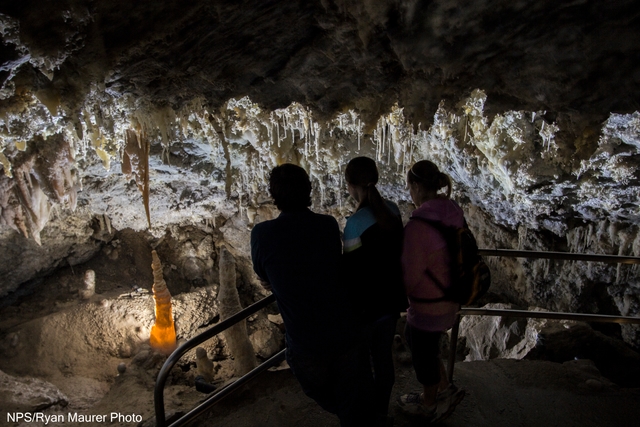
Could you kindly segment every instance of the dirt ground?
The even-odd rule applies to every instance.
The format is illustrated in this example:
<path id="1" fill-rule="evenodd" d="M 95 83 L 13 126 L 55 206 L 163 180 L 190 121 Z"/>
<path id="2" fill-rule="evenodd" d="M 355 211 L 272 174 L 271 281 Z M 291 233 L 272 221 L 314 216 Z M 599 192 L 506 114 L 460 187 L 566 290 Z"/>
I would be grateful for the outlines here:
<path id="1" fill-rule="evenodd" d="M 450 417 L 440 424 L 446 426 L 489 427 L 539 426 L 584 427 L 637 427 L 640 414 L 640 389 L 620 388 L 600 375 L 590 362 L 585 360 L 573 361 L 562 364 L 543 361 L 523 361 L 502 359 L 485 362 L 461 362 L 456 365 L 454 378 L 457 385 L 467 390 L 467 395 Z M 204 427 L 336 427 L 340 424 L 336 417 L 325 412 L 303 394 L 289 370 L 265 373 L 239 391 L 220 402 L 192 425 Z M 411 366 L 398 366 L 392 400 L 400 395 L 419 388 Z M 390 413 L 396 427 L 413 427 L 427 424 L 424 420 L 402 414 L 392 402 Z"/>

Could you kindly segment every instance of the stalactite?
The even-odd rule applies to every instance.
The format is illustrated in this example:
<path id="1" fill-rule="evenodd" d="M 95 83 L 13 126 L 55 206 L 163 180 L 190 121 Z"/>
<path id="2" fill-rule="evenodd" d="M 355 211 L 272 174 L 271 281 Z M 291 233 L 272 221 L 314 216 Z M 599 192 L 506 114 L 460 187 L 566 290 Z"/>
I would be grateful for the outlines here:
<path id="1" fill-rule="evenodd" d="M 250 205 L 247 209 L 246 214 L 247 212 L 247 218 L 251 226 L 254 224 L 256 215 L 257 215 L 257 211 L 255 207 L 251 206 Z"/>
<path id="2" fill-rule="evenodd" d="M 35 163 L 33 172 L 37 179 L 41 184 L 43 190 L 49 199 L 61 203 L 67 203 L 72 210 L 75 210 L 77 199 L 77 189 L 78 187 L 75 170 L 75 163 L 69 142 L 63 135 L 59 134 L 48 138 L 45 142 L 38 145 L 37 161 Z"/>
<path id="3" fill-rule="evenodd" d="M 321 129 L 320 124 L 316 122 L 317 123 L 313 123 L 314 134 L 316 149 L 316 161 L 319 161 L 319 153 L 318 155 L 320 142 Z"/>
<path id="4" fill-rule="evenodd" d="M 107 214 L 103 214 L 103 218 L 105 223 L 108 234 L 111 235 L 112 233 L 111 221 L 108 215 Z"/>
<path id="5" fill-rule="evenodd" d="M 4 153 L 0 152 L 0 165 L 2 165 L 4 172 L 5 176 L 11 178 L 13 177 L 12 172 L 12 167 L 10 162 Z"/>
<path id="6" fill-rule="evenodd" d="M 34 138 L 32 143 L 24 145 L 25 151 L 17 151 L 9 164 L 12 165 L 12 178 L 6 176 L 2 177 L 2 186 L 3 190 L 0 202 L 0 224 L 8 225 L 21 233 L 26 237 L 32 236 L 35 241 L 40 244 L 40 233 L 48 222 L 52 203 L 67 203 L 71 209 L 75 209 L 76 203 L 78 186 L 75 171 L 75 164 L 70 145 L 66 138 L 61 134 L 55 134 L 44 140 L 40 137 Z"/>
<path id="7" fill-rule="evenodd" d="M 163 277 L 162 265 L 155 250 L 152 253 L 152 267 L 154 283 L 152 288 L 155 302 L 155 322 L 151 329 L 150 336 L 150 344 L 152 348 L 164 354 L 169 354 L 175 350 L 176 346 L 176 335 L 174 322 L 172 313 L 171 296 Z"/>
<path id="8" fill-rule="evenodd" d="M 47 108 L 51 116 L 56 116 L 57 114 L 60 103 L 60 95 L 52 88 L 47 88 L 35 92 L 34 94 L 39 101 Z"/>
<path id="9" fill-rule="evenodd" d="M 14 169 L 14 173 L 15 185 L 14 189 L 16 197 L 19 202 L 22 213 L 18 213 L 17 217 L 23 225 L 19 226 L 27 238 L 29 233 L 25 233 L 25 229 L 29 231 L 31 235 L 38 245 L 41 245 L 40 233 L 48 221 L 49 218 L 50 208 L 46 195 L 43 191 L 40 184 L 32 172 L 35 161 L 35 155 Z"/>
<path id="10" fill-rule="evenodd" d="M 9 178 L 5 176 L 0 176 L 0 225 L 6 225 L 21 233 L 27 238 L 29 237 L 29 232 L 27 228 L 25 214 L 23 209 L 16 195 L 15 186 L 15 180 Z"/>
<path id="11" fill-rule="evenodd" d="M 220 286 L 218 298 L 220 303 L 220 309 L 221 321 L 236 313 L 242 309 L 239 298 L 236 286 L 236 267 L 235 260 L 232 255 L 225 247 L 221 247 L 220 251 L 219 272 Z M 227 329 L 224 333 L 229 349 L 234 359 L 235 376 L 239 376 L 243 375 L 251 370 L 257 365 L 253 348 L 249 340 L 245 320 L 242 321 Z"/>
<path id="12" fill-rule="evenodd" d="M 123 155 L 122 164 L 122 172 L 129 178 L 134 177 L 139 190 L 142 194 L 145 211 L 149 227 L 151 227 L 149 201 L 149 160 L 150 144 L 144 132 L 140 132 L 139 138 L 135 130 L 127 129 L 125 135 L 125 139 L 126 143 Z"/>

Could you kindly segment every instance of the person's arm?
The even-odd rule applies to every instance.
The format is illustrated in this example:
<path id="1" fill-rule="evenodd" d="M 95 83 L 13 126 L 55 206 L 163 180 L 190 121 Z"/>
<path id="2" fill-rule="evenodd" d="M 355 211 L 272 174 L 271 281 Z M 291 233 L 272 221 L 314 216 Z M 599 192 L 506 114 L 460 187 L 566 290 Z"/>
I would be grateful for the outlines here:
<path id="1" fill-rule="evenodd" d="M 437 298 L 442 297 L 443 293 L 441 289 L 426 272 L 427 270 L 445 287 L 449 285 L 448 272 L 449 272 L 447 247 L 445 243 L 434 228 L 416 221 L 410 221 L 405 228 L 402 257 L 403 279 L 407 295 L 423 298 Z"/>
<path id="2" fill-rule="evenodd" d="M 254 271 L 258 277 L 261 285 L 264 289 L 268 291 L 272 291 L 272 288 L 270 284 L 266 279 L 266 273 L 260 261 L 261 259 L 260 241 L 259 232 L 255 226 L 251 233 L 251 254 L 253 267 Z"/>
<path id="3" fill-rule="evenodd" d="M 331 224 L 332 232 L 331 230 L 332 236 L 331 240 L 332 250 L 336 250 L 336 253 L 341 254 L 343 246 L 342 241 L 342 234 L 339 227 L 338 223 L 335 218 L 331 217 L 332 221 L 332 226 Z"/>
<path id="4" fill-rule="evenodd" d="M 403 246 L 401 259 L 402 263 L 403 277 L 404 284 L 407 295 L 411 296 L 419 286 L 425 275 L 424 271 L 425 267 L 425 255 L 422 243 L 424 236 L 416 222 L 410 221 L 406 226 L 404 232 Z"/>

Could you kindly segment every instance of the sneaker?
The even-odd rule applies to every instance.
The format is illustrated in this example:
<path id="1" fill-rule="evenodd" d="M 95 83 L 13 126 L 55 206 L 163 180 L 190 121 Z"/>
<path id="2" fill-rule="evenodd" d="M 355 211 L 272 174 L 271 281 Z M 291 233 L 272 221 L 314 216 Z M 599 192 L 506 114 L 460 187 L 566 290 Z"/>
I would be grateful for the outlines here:
<path id="1" fill-rule="evenodd" d="M 458 387 L 451 383 L 443 390 L 438 392 L 437 395 L 436 399 L 439 400 L 444 400 L 444 399 L 449 397 L 454 394 L 459 390 Z"/>
<path id="2" fill-rule="evenodd" d="M 437 405 L 429 408 L 425 406 L 423 398 L 421 393 L 412 392 L 401 396 L 397 399 L 397 403 L 400 409 L 404 412 L 413 415 L 419 415 L 424 416 L 430 419 L 436 415 Z"/>
<path id="3" fill-rule="evenodd" d="M 452 414 L 455 408 L 463 399 L 466 393 L 464 389 L 456 389 L 447 392 L 448 389 L 444 390 L 442 393 L 448 392 L 442 395 L 442 399 L 439 392 L 438 399 L 434 416 L 431 419 L 431 423 L 436 423 L 442 421 Z"/>

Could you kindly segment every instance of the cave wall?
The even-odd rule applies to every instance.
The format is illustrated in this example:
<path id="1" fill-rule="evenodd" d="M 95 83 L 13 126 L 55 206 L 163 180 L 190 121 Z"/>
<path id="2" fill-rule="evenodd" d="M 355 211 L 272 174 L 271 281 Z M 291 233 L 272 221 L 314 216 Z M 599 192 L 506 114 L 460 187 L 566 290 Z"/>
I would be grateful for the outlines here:
<path id="1" fill-rule="evenodd" d="M 152 9 L 138 3 L 71 0 L 38 5 L 28 1 L 0 7 L 0 80 L 0 255 L 0 297 L 7 301 L 60 267 L 83 264 L 101 250 L 118 251 L 111 239 L 118 230 L 148 231 L 149 239 L 165 248 L 176 269 L 169 271 L 180 290 L 211 283 L 214 247 L 225 242 L 233 252 L 248 292 L 255 292 L 249 257 L 249 231 L 253 223 L 278 215 L 267 195 L 268 170 L 284 161 L 300 164 L 312 175 L 314 210 L 334 215 L 342 224 L 353 207 L 342 178 L 347 160 L 359 154 L 377 159 L 382 176 L 379 186 L 383 195 L 399 203 L 406 219 L 412 208 L 404 183 L 407 167 L 419 159 L 430 158 L 454 179 L 454 197 L 461 203 L 482 246 L 488 247 L 614 254 L 639 256 L 640 114 L 637 110 L 638 13 L 631 2 L 516 2 L 488 1 L 468 3 L 449 1 L 192 2 L 158 1 Z M 637 315 L 640 310 L 639 266 L 610 266 L 593 263 L 491 259 L 495 292 L 510 301 L 553 309 Z M 628 343 L 640 344 L 638 328 L 624 326 L 623 334 Z M 149 220 L 144 205 L 148 196 Z"/>
<path id="2" fill-rule="evenodd" d="M 245 260 L 249 255 L 249 231 L 253 223 L 276 216 L 267 191 L 268 170 L 282 162 L 296 162 L 309 171 L 314 187 L 314 209 L 336 216 L 342 222 L 354 207 L 347 195 L 343 177 L 345 164 L 355 155 L 367 155 L 377 159 L 383 176 L 379 185 L 383 194 L 401 205 L 407 218 L 411 208 L 404 183 L 408 165 L 425 157 L 433 160 L 452 176 L 455 184 L 454 196 L 465 207 L 470 223 L 483 247 L 638 255 L 640 248 L 638 229 L 638 168 L 640 144 L 639 114 L 612 115 L 597 133 L 577 132 L 569 116 L 556 116 L 553 122 L 542 112 L 509 111 L 489 119 L 482 111 L 486 95 L 479 89 L 449 108 L 444 101 L 427 129 L 409 122 L 398 105 L 381 117 L 369 134 L 357 113 L 351 110 L 325 123 L 315 121 L 311 111 L 298 103 L 277 111 L 266 111 L 248 98 L 232 99 L 218 112 L 196 103 L 186 110 L 152 109 L 125 99 L 113 99 L 92 110 L 111 113 L 101 126 L 91 124 L 96 116 L 89 116 L 82 139 L 62 121 L 49 125 L 75 148 L 73 168 L 80 186 L 76 211 L 67 199 L 45 198 L 46 203 L 59 209 L 60 215 L 42 228 L 45 239 L 40 247 L 29 238 L 16 236 L 19 227 L 4 232 L 16 252 L 16 240 L 36 254 L 54 244 L 46 240 L 50 234 L 66 242 L 67 247 L 100 247 L 107 225 L 115 230 L 148 228 L 143 199 L 134 175 L 122 173 L 122 154 L 126 147 L 125 130 L 145 136 L 150 141 L 149 172 L 151 235 L 160 238 L 168 227 L 190 226 L 212 236 L 209 245 L 227 242 Z M 558 310 L 623 313 L 630 316 L 638 312 L 638 266 L 612 267 L 593 263 L 501 260 L 492 260 L 495 280 L 494 290 L 512 300 Z M 2 284 L 4 294 L 15 291 L 21 283 L 51 270 L 56 265 L 78 263 L 90 256 L 72 258 L 65 251 L 56 250 L 57 259 L 38 258 L 42 265 L 15 268 L 34 256 L 14 256 L 17 262 L 8 269 L 14 275 Z M 63 218 L 84 228 L 85 233 L 73 233 L 65 240 L 61 234 L 47 232 L 49 226 L 64 229 Z M 210 261 L 199 260 L 184 272 L 195 277 L 211 269 Z M 9 162 L 22 151 L 6 145 Z M 32 128 L 34 144 L 44 144 L 36 128 Z M 636 341 L 635 329 L 625 327 L 627 339 Z M 25 136 L 14 133 L 4 138 L 15 141 Z M 13 205 L 4 205 L 2 214 L 6 217 Z M 33 182 L 46 178 L 32 171 Z M 251 280 L 252 271 L 247 263 L 246 274 Z M 103 135 L 94 142 L 91 135 Z"/>

